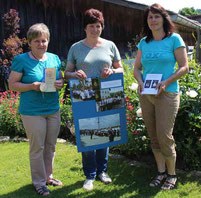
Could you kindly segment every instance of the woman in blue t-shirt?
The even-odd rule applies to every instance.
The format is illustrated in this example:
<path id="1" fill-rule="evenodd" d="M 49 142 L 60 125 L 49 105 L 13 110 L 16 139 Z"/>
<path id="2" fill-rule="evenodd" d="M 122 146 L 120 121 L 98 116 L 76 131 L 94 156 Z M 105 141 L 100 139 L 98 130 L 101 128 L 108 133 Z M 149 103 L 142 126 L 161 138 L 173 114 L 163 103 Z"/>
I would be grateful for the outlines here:
<path id="1" fill-rule="evenodd" d="M 57 55 L 46 52 L 48 46 L 50 35 L 49 30 L 45 24 L 39 23 L 30 27 L 27 33 L 27 38 L 30 49 L 30 52 L 15 56 L 12 62 L 11 73 L 9 79 L 9 87 L 10 89 L 21 93 L 20 100 L 19 110 L 28 139 L 29 137 L 30 149 L 29 153 L 31 170 L 32 182 L 39 195 L 49 195 L 49 190 L 46 185 L 62 186 L 62 182 L 53 178 L 52 174 L 53 170 L 53 163 L 55 152 L 55 146 L 60 127 L 59 95 L 57 90 L 62 88 L 64 83 L 61 71 L 60 72 L 61 63 Z M 48 87 L 43 82 L 45 76 L 52 74 L 53 82 L 49 82 Z M 54 80 L 56 74 L 56 82 Z M 45 87 L 49 89 L 45 91 Z"/>
<path id="2" fill-rule="evenodd" d="M 163 7 L 157 4 L 154 4 L 146 9 L 144 17 L 144 27 L 143 32 L 145 37 L 139 42 L 136 60 L 135 62 L 134 75 L 139 84 L 138 91 L 139 91 L 140 103 L 145 124 L 150 137 L 152 150 L 157 164 L 158 172 L 157 176 L 150 184 L 151 188 L 160 185 L 163 180 L 166 180 L 160 189 L 169 190 L 175 187 L 177 179 L 175 169 L 176 158 L 175 143 L 173 136 L 173 129 L 176 116 L 178 111 L 180 99 L 179 96 L 179 88 L 177 80 L 182 76 L 188 72 L 188 63 L 186 50 L 184 42 L 180 36 L 174 32 L 174 25 L 171 20 L 170 17 Z M 158 91 L 157 95 L 149 95 L 141 94 L 144 88 L 143 85 L 147 74 L 162 74 L 162 80 L 155 86 Z M 175 72 L 176 61 L 178 64 L 178 68 Z M 166 166 L 167 168 L 167 175 L 166 172 Z"/>

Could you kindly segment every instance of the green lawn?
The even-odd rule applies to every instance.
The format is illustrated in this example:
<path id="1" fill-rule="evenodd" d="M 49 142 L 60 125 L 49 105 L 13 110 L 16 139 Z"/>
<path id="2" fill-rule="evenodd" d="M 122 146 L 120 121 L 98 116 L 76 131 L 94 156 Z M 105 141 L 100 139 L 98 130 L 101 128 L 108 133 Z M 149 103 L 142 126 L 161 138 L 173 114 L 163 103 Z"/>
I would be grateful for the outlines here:
<path id="1" fill-rule="evenodd" d="M 151 167 L 143 166 L 130 166 L 127 160 L 110 158 L 108 168 L 108 172 L 114 183 L 106 185 L 97 180 L 94 183 L 94 190 L 89 192 L 82 189 L 82 186 L 85 179 L 82 169 L 81 158 L 81 154 L 77 152 L 77 147 L 69 143 L 65 144 L 57 143 L 57 151 L 55 159 L 54 174 L 55 178 L 61 179 L 63 183 L 63 187 L 50 187 L 51 193 L 48 197 L 61 198 L 87 198 L 85 197 L 94 198 L 168 198 L 178 198 L 182 197 L 197 198 L 201 198 L 201 194 L 200 183 L 196 179 L 189 175 L 183 174 L 178 174 L 179 179 L 177 187 L 171 191 L 161 191 L 160 188 L 152 188 L 148 186 L 151 177 L 155 175 L 156 171 L 151 169 Z M 31 183 L 28 153 L 28 143 L 2 143 L 0 146 L 0 198 L 27 198 L 42 197 L 37 195 Z"/>

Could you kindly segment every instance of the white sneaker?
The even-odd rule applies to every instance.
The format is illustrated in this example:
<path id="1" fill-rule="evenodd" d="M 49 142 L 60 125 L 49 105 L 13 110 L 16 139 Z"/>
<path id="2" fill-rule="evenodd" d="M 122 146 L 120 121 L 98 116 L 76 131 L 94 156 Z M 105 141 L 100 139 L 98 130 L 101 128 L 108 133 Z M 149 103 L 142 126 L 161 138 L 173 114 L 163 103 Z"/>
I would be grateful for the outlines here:
<path id="1" fill-rule="evenodd" d="M 89 191 L 93 189 L 93 184 L 94 180 L 90 179 L 86 179 L 83 185 L 83 187 L 84 189 Z"/>
<path id="2" fill-rule="evenodd" d="M 112 181 L 112 180 L 108 175 L 107 173 L 103 172 L 98 175 L 98 176 L 101 181 L 105 183 L 111 183 Z"/>

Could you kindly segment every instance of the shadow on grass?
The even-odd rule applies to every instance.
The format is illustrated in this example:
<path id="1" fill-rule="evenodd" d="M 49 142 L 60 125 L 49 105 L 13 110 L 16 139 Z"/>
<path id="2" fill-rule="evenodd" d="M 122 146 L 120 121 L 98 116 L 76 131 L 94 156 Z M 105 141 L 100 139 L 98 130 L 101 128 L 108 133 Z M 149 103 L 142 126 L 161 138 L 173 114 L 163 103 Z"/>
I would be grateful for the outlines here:
<path id="1" fill-rule="evenodd" d="M 51 198 L 79 198 L 117 198 L 121 197 L 128 198 L 145 198 L 154 197 L 160 191 L 160 187 L 154 188 L 149 187 L 150 178 L 156 175 L 156 170 L 152 170 L 151 168 L 147 167 L 138 166 L 138 167 L 129 166 L 127 161 L 120 160 L 114 159 L 110 159 L 108 170 L 109 175 L 113 178 L 112 184 L 105 185 L 98 180 L 94 181 L 94 190 L 88 192 L 82 189 L 83 182 L 84 182 L 83 178 L 80 178 L 80 181 L 78 181 L 69 185 L 65 185 L 65 182 L 63 187 L 50 187 L 51 193 L 48 197 Z M 40 197 L 34 190 L 33 186 L 31 184 L 23 187 L 13 192 L 6 194 L 2 195 L 2 198 L 31 198 Z M 178 180 L 181 185 L 184 185 L 189 182 L 195 182 L 196 180 L 190 176 L 185 174 L 178 174 Z M 187 193 L 180 191 L 179 194 L 185 196 L 189 195 Z M 71 171 L 76 172 L 77 170 L 72 168 Z M 196 184 L 199 185 L 199 182 Z"/>

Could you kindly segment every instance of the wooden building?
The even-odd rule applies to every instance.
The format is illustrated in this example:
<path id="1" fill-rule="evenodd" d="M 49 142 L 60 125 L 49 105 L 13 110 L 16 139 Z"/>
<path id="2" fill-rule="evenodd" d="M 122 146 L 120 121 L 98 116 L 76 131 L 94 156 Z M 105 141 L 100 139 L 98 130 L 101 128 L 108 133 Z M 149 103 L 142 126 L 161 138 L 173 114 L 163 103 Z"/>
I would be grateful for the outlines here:
<path id="1" fill-rule="evenodd" d="M 85 34 L 83 26 L 83 15 L 85 10 L 91 8 L 95 8 L 102 11 L 105 19 L 105 29 L 104 29 L 101 37 L 114 41 L 120 51 L 122 57 L 124 57 L 126 53 L 129 54 L 128 42 L 132 42 L 133 38 L 140 34 L 143 24 L 143 14 L 147 6 L 142 4 L 131 2 L 128 0 L 0 0 L 0 49 L 4 38 L 6 38 L 4 26 L 2 19 L 3 15 L 8 12 L 11 8 L 16 9 L 19 13 L 20 21 L 21 37 L 25 36 L 28 29 L 33 23 L 43 22 L 50 28 L 51 38 L 49 46 L 49 51 L 58 54 L 60 57 L 65 59 L 67 55 L 69 47 L 75 42 L 84 38 Z M 195 45 L 195 40 L 192 35 L 193 31 L 197 37 L 200 32 L 201 26 L 195 26 L 191 24 L 185 25 L 185 19 L 181 22 L 175 21 L 176 26 L 187 44 L 188 45 Z M 174 16 L 180 16 L 172 12 L 169 12 Z"/>

